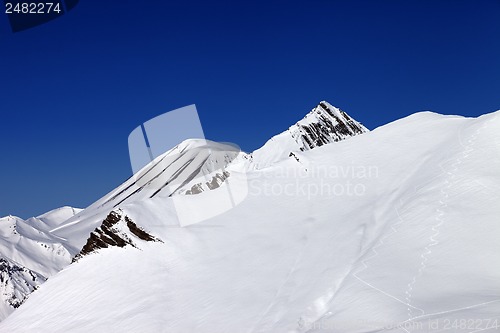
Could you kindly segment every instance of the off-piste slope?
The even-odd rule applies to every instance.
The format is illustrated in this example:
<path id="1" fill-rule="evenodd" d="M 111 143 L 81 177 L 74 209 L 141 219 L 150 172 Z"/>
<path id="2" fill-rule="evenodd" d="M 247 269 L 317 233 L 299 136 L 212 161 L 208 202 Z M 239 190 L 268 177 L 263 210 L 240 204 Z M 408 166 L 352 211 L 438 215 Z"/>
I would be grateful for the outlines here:
<path id="1" fill-rule="evenodd" d="M 299 151 L 307 150 L 329 143 L 346 139 L 365 132 L 365 128 L 342 111 L 323 101 L 287 131 L 269 141 L 274 143 L 276 138 L 280 138 L 280 147 L 267 144 L 254 155 L 241 152 L 235 145 L 218 143 L 207 140 L 191 139 L 180 143 L 159 157 L 121 185 L 84 210 L 65 207 L 51 211 L 38 217 L 25 220 L 12 216 L 0 218 L 0 258 L 2 262 L 0 269 L 0 319 L 4 318 L 25 301 L 32 291 L 36 289 L 48 278 L 88 252 L 111 246 L 133 245 L 134 231 L 140 234 L 142 229 L 119 210 L 121 206 L 156 197 L 172 197 L 176 203 L 175 208 L 180 225 L 189 225 L 217 215 L 241 202 L 245 197 L 247 190 L 245 174 L 246 170 L 262 167 L 264 162 L 270 165 Z M 226 195 L 211 195 L 212 200 L 206 200 L 198 194 L 219 188 L 224 182 Z M 110 226 L 108 217 L 117 214 L 122 218 Z M 186 206 L 185 200 L 175 198 L 185 195 L 192 196 Z M 190 208 L 196 206 L 196 211 Z"/>
<path id="2" fill-rule="evenodd" d="M 121 203 L 117 209 L 160 242 L 141 242 L 140 246 L 108 247 L 83 257 L 47 281 L 17 310 L 0 324 L 0 332 L 78 332 L 101 331 L 140 332 L 380 332 L 461 332 L 494 331 L 495 320 L 500 320 L 500 276 L 498 235 L 500 231 L 500 111 L 474 119 L 423 112 L 416 114 L 346 140 L 295 153 L 261 168 L 249 168 L 250 159 L 242 158 L 231 165 L 232 190 L 246 194 L 245 200 L 224 213 L 187 227 L 181 227 L 178 219 L 180 206 L 194 210 L 209 209 L 203 202 L 225 197 L 227 182 L 212 190 L 176 197 L 186 205 L 175 205 L 173 196 L 159 195 Z M 93 230 L 96 226 L 80 219 L 53 231 L 54 235 L 68 239 L 74 226 L 81 224 Z"/>

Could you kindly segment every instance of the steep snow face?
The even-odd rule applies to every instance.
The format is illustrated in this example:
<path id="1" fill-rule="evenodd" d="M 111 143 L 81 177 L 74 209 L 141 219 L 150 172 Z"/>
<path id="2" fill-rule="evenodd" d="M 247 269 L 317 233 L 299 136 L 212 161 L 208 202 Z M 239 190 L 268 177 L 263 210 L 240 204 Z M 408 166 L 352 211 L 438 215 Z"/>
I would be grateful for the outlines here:
<path id="1" fill-rule="evenodd" d="M 63 207 L 51 211 L 40 216 L 31 218 L 27 220 L 12 216 L 0 218 L 0 319 L 4 318 L 22 303 L 28 296 L 35 289 L 49 277 L 56 273 L 69 264 L 71 260 L 70 254 L 59 238 L 52 235 L 49 231 L 82 210 L 69 207 Z"/>
<path id="2" fill-rule="evenodd" d="M 143 242 L 139 251 L 131 246 L 105 248 L 83 258 L 49 279 L 17 310 L 0 324 L 0 332 L 180 332 L 379 332 L 412 333 L 493 331 L 500 318 L 500 245 L 498 241 L 500 208 L 500 111 L 474 119 L 419 113 L 350 139 L 301 152 L 263 169 L 247 171 L 246 177 L 250 190 L 244 202 L 223 214 L 188 227 L 178 227 L 173 196 L 149 196 L 120 204 L 123 214 L 163 242 Z M 176 200 L 185 200 L 186 211 L 200 211 L 199 198 L 222 195 L 224 184 L 196 195 L 179 195 Z M 95 228 L 90 218 L 54 231 L 55 236 L 68 237 L 70 228 L 87 225 L 87 235 Z"/>
<path id="3" fill-rule="evenodd" d="M 230 165 L 233 160 L 242 159 L 241 155 L 246 155 L 233 145 L 213 142 L 208 140 L 192 139 L 183 142 L 160 156 L 120 186 L 100 199 L 80 213 L 69 219 L 62 225 L 52 230 L 54 234 L 58 235 L 73 256 L 78 253 L 87 240 L 89 233 L 99 226 L 111 211 L 138 201 L 184 195 L 191 195 L 216 189 L 230 176 Z"/>
<path id="4" fill-rule="evenodd" d="M 253 167 L 258 169 L 266 167 L 283 159 L 290 156 L 290 153 L 309 150 L 326 144 L 343 140 L 366 132 L 369 130 L 358 122 L 351 118 L 348 114 L 325 101 L 322 101 L 301 120 L 292 126 L 286 131 L 273 137 L 261 148 L 253 152 L 251 156 L 253 163 Z"/>
<path id="5" fill-rule="evenodd" d="M 219 171 L 221 172 L 234 159 L 239 155 L 240 151 L 236 147 L 226 144 L 222 144 L 206 140 L 196 139 L 191 139 L 183 142 L 166 153 L 160 156 L 134 176 L 132 181 L 126 183 L 125 188 L 120 188 L 107 199 L 103 204 L 108 206 L 112 204 L 114 208 L 121 204 L 131 201 L 135 201 L 141 198 L 152 198 L 156 196 L 170 196 L 175 193 L 181 193 L 194 188 L 186 186 L 194 180 L 201 179 L 213 179 L 212 173 Z M 198 190 L 209 189 L 207 184 L 202 183 Z"/>

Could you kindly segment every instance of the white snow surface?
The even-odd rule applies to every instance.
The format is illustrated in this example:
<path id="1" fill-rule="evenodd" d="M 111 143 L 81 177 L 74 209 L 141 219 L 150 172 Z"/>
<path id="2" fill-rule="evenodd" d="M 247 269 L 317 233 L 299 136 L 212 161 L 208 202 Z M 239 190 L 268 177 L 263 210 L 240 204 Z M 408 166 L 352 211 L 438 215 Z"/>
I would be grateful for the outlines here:
<path id="1" fill-rule="evenodd" d="M 18 263 L 47 277 L 57 272 L 69 263 L 70 259 L 70 254 L 61 243 L 61 239 L 49 232 L 51 230 L 83 210 L 66 206 L 51 211 L 42 215 L 24 220 L 18 217 L 10 216 L 0 218 L 0 254 Z"/>
<path id="2" fill-rule="evenodd" d="M 500 110 L 475 119 L 424 112 L 413 115 L 352 138 L 295 154 L 258 169 L 249 168 L 244 159 L 232 165 L 230 181 L 247 182 L 249 191 L 243 202 L 225 213 L 187 227 L 179 227 L 174 199 L 168 195 L 132 195 L 118 205 L 133 221 L 163 242 L 141 243 L 140 250 L 133 247 L 103 249 L 78 261 L 52 277 L 30 296 L 24 304 L 0 324 L 0 332 L 212 332 L 216 333 L 301 332 L 492 332 L 500 319 L 500 219 Z M 127 187 L 127 183 L 52 231 L 52 235 L 66 240 L 75 252 L 85 242 L 85 238 L 114 206 L 109 199 Z M 176 196 L 176 200 L 184 200 L 186 209 L 197 211 L 212 208 L 203 204 L 203 197 L 225 197 L 224 184 L 218 188 L 195 195 Z"/>
<path id="3" fill-rule="evenodd" d="M 71 263 L 71 256 L 59 238 L 51 234 L 49 231 L 82 210 L 66 206 L 51 211 L 42 215 L 24 220 L 18 217 L 10 216 L 0 218 L 0 260 L 3 265 L 0 280 L 0 319 L 3 319 L 15 309 L 13 305 L 23 301 L 29 294 L 49 277 L 58 272 Z"/>
<path id="4" fill-rule="evenodd" d="M 195 185 L 203 191 L 209 191 L 206 182 L 211 181 L 216 176 L 227 170 L 232 171 L 230 163 L 234 161 L 240 161 L 234 164 L 240 165 L 247 160 L 241 157 L 245 155 L 232 145 L 219 143 L 208 140 L 190 139 L 184 141 L 178 145 L 157 158 L 132 177 L 84 210 L 67 220 L 61 225 L 51 230 L 51 233 L 58 236 L 73 255 L 77 254 L 85 243 L 91 231 L 98 227 L 110 211 L 136 202 L 153 200 L 157 198 L 168 198 L 172 196 L 182 196 Z M 193 200 L 200 196 L 187 195 Z M 161 203 L 167 199 L 160 199 Z"/>

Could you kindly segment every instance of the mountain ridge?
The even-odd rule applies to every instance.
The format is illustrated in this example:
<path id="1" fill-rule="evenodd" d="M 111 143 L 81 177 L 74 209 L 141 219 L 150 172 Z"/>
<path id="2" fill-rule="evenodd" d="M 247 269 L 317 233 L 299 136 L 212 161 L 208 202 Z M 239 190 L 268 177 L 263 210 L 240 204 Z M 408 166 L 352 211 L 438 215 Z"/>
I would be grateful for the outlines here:
<path id="1" fill-rule="evenodd" d="M 0 270 L 4 274 L 5 284 L 0 286 L 0 293 L 4 294 L 4 310 L 0 311 L 0 320 L 4 318 L 24 301 L 35 290 L 50 277 L 70 264 L 100 248 L 115 246 L 136 245 L 130 240 L 135 236 L 133 231 L 140 232 L 140 228 L 127 216 L 123 225 L 119 218 L 117 226 L 108 225 L 111 214 L 122 206 L 135 201 L 164 196 L 188 195 L 193 196 L 218 189 L 231 179 L 231 164 L 235 164 L 237 169 L 246 164 L 245 169 L 253 168 L 253 156 L 240 151 L 236 146 L 198 139 L 188 139 L 161 155 L 131 178 L 115 189 L 83 210 L 67 206 L 55 209 L 39 216 L 24 220 L 13 216 L 0 219 L 6 239 L 21 239 L 23 244 L 30 243 L 29 249 L 15 250 L 14 244 L 9 251 L 5 247 L 5 241 L 0 241 L 0 254 L 5 257 L 5 263 Z M 336 130 L 331 119 L 343 117 L 352 130 L 346 132 L 343 128 L 337 139 L 345 139 L 352 133 L 359 134 L 366 128 L 362 127 L 355 133 L 357 123 L 344 113 L 323 101 L 293 126 L 302 126 L 297 130 L 298 136 L 293 140 L 317 140 L 308 149 L 337 140 L 330 139 Z M 14 271 L 32 272 L 38 277 L 34 285 L 31 280 L 24 283 L 13 283 L 23 277 L 12 275 Z M 10 301 L 14 291 L 21 301 Z M 283 158 L 287 157 L 289 147 L 283 147 Z M 154 241 L 162 241 L 157 238 L 150 235 Z M 21 235 L 16 231 L 16 227 L 21 231 Z M 48 249 L 52 254 L 44 253 Z M 338 121 L 339 126 L 345 123 Z M 15 288 L 22 289 L 19 293 Z"/>
<path id="2" fill-rule="evenodd" d="M 121 208 L 124 214 L 164 242 L 142 242 L 139 251 L 131 246 L 106 248 L 85 257 L 49 279 L 20 307 L 0 325 L 0 332 L 86 332 L 90 331 L 167 332 L 317 332 L 325 328 L 345 332 L 398 332 L 425 333 L 433 331 L 451 331 L 442 325 L 466 317 L 482 324 L 482 330 L 495 330 L 484 325 L 500 320 L 500 268 L 496 264 L 500 247 L 497 238 L 499 207 L 500 171 L 500 112 L 474 118 L 452 117 L 420 112 L 351 139 L 296 153 L 300 163 L 291 156 L 263 169 L 249 170 L 246 174 L 251 190 L 243 203 L 217 216 L 187 227 L 178 226 L 174 199 L 197 204 L 184 206 L 189 211 L 203 210 L 203 198 L 223 196 L 227 181 L 216 189 L 194 195 L 157 196 L 126 203 Z M 353 167 L 378 169 L 377 173 L 317 173 L 332 169 Z M 355 194 L 343 192 L 350 184 L 363 190 Z M 56 231 L 61 238 L 71 238 L 66 227 Z M 229 183 L 235 180 L 236 170 L 230 169 Z M 454 332 L 470 333 L 471 329 L 457 327 Z M 246 164 L 240 161 L 231 166 L 244 168 Z M 85 281 L 76 288 L 75 281 Z"/>

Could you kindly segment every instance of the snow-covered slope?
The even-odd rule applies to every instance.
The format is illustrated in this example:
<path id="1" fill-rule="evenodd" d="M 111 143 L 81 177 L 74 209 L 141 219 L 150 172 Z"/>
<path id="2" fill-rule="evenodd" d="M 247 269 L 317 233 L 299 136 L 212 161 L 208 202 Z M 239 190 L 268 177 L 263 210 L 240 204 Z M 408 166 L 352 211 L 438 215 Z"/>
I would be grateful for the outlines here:
<path id="1" fill-rule="evenodd" d="M 322 101 L 301 120 L 291 126 L 288 130 L 273 137 L 262 147 L 251 154 L 252 163 L 252 167 L 259 169 L 269 166 L 289 156 L 295 152 L 306 151 L 322 145 L 347 139 L 353 136 L 361 134 L 369 131 L 362 124 L 351 118 L 348 114 L 325 101 Z"/>
<path id="2" fill-rule="evenodd" d="M 50 231 L 80 211 L 81 210 L 70 207 L 64 207 L 50 211 L 40 216 L 26 220 L 13 216 L 0 218 L 0 319 L 4 318 L 22 303 L 29 295 L 35 289 L 49 277 L 68 265 L 71 261 L 71 256 L 59 238 L 53 236 Z"/>
<path id="3" fill-rule="evenodd" d="M 59 236 L 73 255 L 78 253 L 87 240 L 89 233 L 101 224 L 103 220 L 111 211 L 135 202 L 157 198 L 166 198 L 176 195 L 187 195 L 215 189 L 226 180 L 227 169 L 232 161 L 240 157 L 243 153 L 233 145 L 217 143 L 207 140 L 192 139 L 184 141 L 178 145 L 157 158 L 128 180 L 81 212 L 68 220 L 58 227 L 53 229 L 52 233 Z"/>
<path id="4" fill-rule="evenodd" d="M 343 140 L 368 131 L 363 125 L 349 117 L 346 113 L 323 101 L 300 121 L 294 125 L 287 131 L 272 138 L 261 148 L 249 155 L 240 151 L 238 147 L 231 144 L 219 143 L 208 140 L 192 139 L 184 141 L 157 158 L 131 178 L 83 211 L 52 231 L 66 241 L 65 246 L 70 249 L 72 255 L 78 253 L 88 237 L 90 231 L 99 226 L 110 211 L 126 204 L 156 197 L 166 197 L 197 194 L 216 189 L 229 179 L 237 183 L 246 180 L 240 175 L 250 169 L 259 169 L 288 158 L 296 152 L 309 150 L 327 143 Z M 211 216 L 209 206 L 214 206 L 208 199 L 205 204 L 203 215 Z M 198 202 L 200 196 L 190 199 Z"/>
<path id="5" fill-rule="evenodd" d="M 0 332 L 231 332 L 461 332 L 496 331 L 492 328 L 500 319 L 500 243 L 497 238 L 500 231 L 500 111 L 475 119 L 440 115 L 428 112 L 418 113 L 351 139 L 303 151 L 297 150 L 292 157 L 284 156 L 263 168 L 250 168 L 244 163 L 233 163 L 229 181 L 238 181 L 238 168 L 244 171 L 249 191 L 245 200 L 233 209 L 195 225 L 180 227 L 178 222 L 179 210 L 170 191 L 153 197 L 154 189 L 145 187 L 145 195 L 136 193 L 113 208 L 128 185 L 122 186 L 54 231 L 54 235 L 68 240 L 81 239 L 76 234 L 90 233 L 101 225 L 96 212 L 117 209 L 145 231 L 163 242 L 135 241 L 140 250 L 133 246 L 103 248 L 82 258 L 48 280 L 17 310 L 0 324 Z M 207 198 L 224 198 L 226 182 L 222 182 L 218 188 L 193 195 L 177 195 L 175 199 L 184 201 L 185 210 L 198 211 Z"/>
<path id="6" fill-rule="evenodd" d="M 218 188 L 230 175 L 226 169 L 233 159 L 246 155 L 233 145 L 222 144 L 204 140 L 186 140 L 158 158 L 119 187 L 84 210 L 67 207 L 56 209 L 40 216 L 31 218 L 25 221 L 20 218 L 12 216 L 0 218 L 0 261 L 0 320 L 4 319 L 28 297 L 30 293 L 51 276 L 67 266 L 77 257 L 81 256 L 85 246 L 89 246 L 93 236 L 107 228 L 103 223 L 111 212 L 120 210 L 117 206 L 154 197 L 167 197 L 174 194 L 191 195 Z M 103 232 L 104 242 L 99 242 L 101 246 L 106 246 L 108 237 L 122 240 L 133 246 L 134 231 L 140 232 L 140 227 L 134 229 L 135 223 L 130 220 L 112 226 L 110 233 Z"/>

